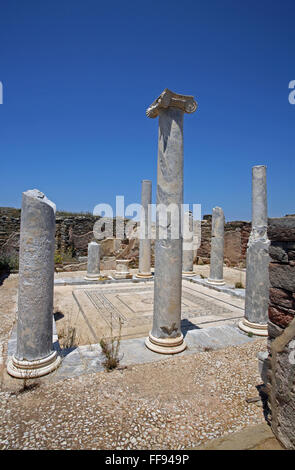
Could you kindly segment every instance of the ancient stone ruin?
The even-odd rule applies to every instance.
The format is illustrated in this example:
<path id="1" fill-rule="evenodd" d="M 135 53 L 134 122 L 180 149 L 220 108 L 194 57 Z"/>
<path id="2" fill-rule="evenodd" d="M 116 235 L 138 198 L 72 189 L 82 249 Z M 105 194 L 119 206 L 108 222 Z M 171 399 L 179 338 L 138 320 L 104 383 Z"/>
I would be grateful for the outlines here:
<path id="1" fill-rule="evenodd" d="M 232 223 L 228 232 L 222 208 L 215 206 L 211 216 L 204 216 L 203 222 L 194 220 L 192 211 L 183 212 L 183 113 L 193 113 L 197 106 L 194 97 L 176 94 L 166 88 L 146 111 L 148 117 L 159 118 L 158 145 L 157 210 L 155 228 L 151 221 L 152 184 L 150 180 L 142 180 L 140 224 L 126 237 L 127 220 L 107 220 L 110 227 L 116 226 L 115 236 L 95 240 L 95 231 L 81 235 L 87 242 L 87 256 L 82 277 L 63 277 L 56 275 L 54 262 L 58 243 L 66 244 L 65 230 L 56 229 L 56 206 L 39 190 L 29 190 L 23 193 L 19 245 L 18 303 L 16 339 L 12 336 L 8 349 L 7 372 L 12 377 L 25 380 L 49 375 L 52 381 L 100 371 L 106 366 L 110 370 L 116 368 L 122 357 L 127 358 L 125 367 L 131 364 L 154 362 L 160 355 L 191 354 L 251 343 L 256 338 L 267 336 L 267 352 L 259 356 L 262 380 L 266 386 L 271 425 L 274 435 L 287 449 L 295 449 L 295 394 L 294 385 L 295 361 L 295 217 L 267 219 L 266 165 L 252 167 L 252 225 L 242 222 Z M 76 307 L 76 323 L 70 333 L 80 328 L 78 343 L 66 341 L 63 350 L 59 343 L 55 317 L 72 316 Z M 235 263 L 236 271 L 231 270 L 231 276 L 246 274 L 246 289 L 238 282 L 239 287 L 228 281 L 226 257 L 236 241 L 239 248 Z M 206 257 L 210 262 L 209 277 L 197 273 L 196 268 L 204 267 Z M 54 312 L 54 295 L 58 298 L 66 313 Z M 200 234 L 195 230 L 198 222 L 206 236 L 200 243 Z M 247 245 L 246 272 L 241 267 L 241 260 L 245 259 Z M 152 233 L 154 228 L 156 235 L 153 252 Z M 4 244 L 15 236 L 8 235 Z M 124 352 L 119 356 L 120 346 Z M 93 218 L 94 227 L 98 218 Z M 135 232 L 141 235 L 133 237 Z"/>
<path id="2" fill-rule="evenodd" d="M 268 352 L 267 367 L 269 402 L 271 410 L 271 426 L 274 433 L 287 449 L 295 449 L 295 391 L 294 387 L 295 369 L 295 217 L 283 217 L 285 218 L 269 219 L 268 234 L 270 241 L 270 254 L 269 277 L 270 281 L 268 315 Z"/>
<path id="3" fill-rule="evenodd" d="M 58 269 L 72 271 L 87 268 L 87 262 L 88 244 L 93 240 L 93 226 L 99 217 L 88 214 L 63 214 L 56 211 L 55 251 L 62 260 Z M 246 221 L 231 221 L 224 224 L 224 261 L 226 266 L 244 268 L 246 264 L 246 256 L 247 244 L 251 228 L 251 223 Z M 134 266 L 138 266 L 140 245 L 138 238 L 124 239 L 110 238 L 106 237 L 100 241 L 101 247 L 101 269 L 115 269 L 115 258 L 121 259 L 125 257 L 131 259 Z M 0 222 L 2 230 L 0 234 L 0 250 L 17 258 L 19 249 L 20 221 L 20 209 L 0 208 Z M 210 264 L 211 248 L 211 235 L 212 215 L 204 215 L 200 222 L 200 244 L 198 251 L 194 250 L 194 264 Z M 151 239 L 151 266 L 154 266 L 154 240 Z M 114 219 L 114 234 L 116 224 Z"/>

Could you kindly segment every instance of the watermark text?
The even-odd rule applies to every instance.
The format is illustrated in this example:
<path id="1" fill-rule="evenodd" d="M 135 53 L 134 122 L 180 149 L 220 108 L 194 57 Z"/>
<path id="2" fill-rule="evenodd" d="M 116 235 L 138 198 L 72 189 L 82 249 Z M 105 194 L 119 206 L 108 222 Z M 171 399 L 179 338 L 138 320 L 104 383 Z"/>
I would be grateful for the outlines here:
<path id="1" fill-rule="evenodd" d="M 292 90 L 289 94 L 289 95 L 288 99 L 290 104 L 294 105 L 295 103 L 295 80 L 291 80 L 289 83 L 289 89 L 293 89 Z"/>

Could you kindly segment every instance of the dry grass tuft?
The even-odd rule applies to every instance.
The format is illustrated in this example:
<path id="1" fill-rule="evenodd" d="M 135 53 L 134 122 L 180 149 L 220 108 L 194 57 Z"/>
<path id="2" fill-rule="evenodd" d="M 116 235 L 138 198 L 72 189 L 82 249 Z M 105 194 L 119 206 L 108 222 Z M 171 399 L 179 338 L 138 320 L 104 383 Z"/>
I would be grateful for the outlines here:
<path id="1" fill-rule="evenodd" d="M 100 345 L 102 349 L 102 353 L 104 354 L 105 358 L 103 365 L 108 372 L 118 367 L 120 360 L 119 355 L 119 351 L 121 339 L 122 321 L 123 320 L 119 319 L 119 331 L 118 336 L 113 336 L 113 323 L 111 318 L 110 334 L 110 338 L 107 340 L 103 338 L 100 341 Z"/>

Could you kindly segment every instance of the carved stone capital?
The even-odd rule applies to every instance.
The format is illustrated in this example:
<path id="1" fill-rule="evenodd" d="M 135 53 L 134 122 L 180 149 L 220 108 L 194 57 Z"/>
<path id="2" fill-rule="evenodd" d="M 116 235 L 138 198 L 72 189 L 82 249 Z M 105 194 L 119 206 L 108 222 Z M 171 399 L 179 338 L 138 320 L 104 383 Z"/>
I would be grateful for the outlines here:
<path id="1" fill-rule="evenodd" d="M 150 105 L 146 111 L 146 115 L 150 118 L 154 118 L 158 116 L 160 109 L 171 107 L 175 107 L 181 110 L 186 113 L 191 113 L 195 112 L 197 108 L 197 104 L 193 96 L 181 95 L 173 92 L 166 88 L 156 100 Z"/>

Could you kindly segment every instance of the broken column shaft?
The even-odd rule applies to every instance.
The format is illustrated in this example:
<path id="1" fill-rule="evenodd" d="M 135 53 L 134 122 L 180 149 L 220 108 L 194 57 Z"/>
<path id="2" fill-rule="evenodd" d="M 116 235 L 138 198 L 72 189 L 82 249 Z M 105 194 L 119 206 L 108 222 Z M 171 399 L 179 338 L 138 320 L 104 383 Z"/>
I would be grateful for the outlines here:
<path id="1" fill-rule="evenodd" d="M 136 277 L 143 278 L 152 278 L 151 269 L 151 207 L 152 189 L 152 185 L 151 181 L 147 180 L 142 180 L 141 207 L 140 233 L 139 248 L 139 271 Z"/>
<path id="2" fill-rule="evenodd" d="M 195 275 L 193 266 L 194 258 L 194 231 L 193 216 L 191 212 L 184 212 L 183 237 L 183 255 L 182 270 L 182 274 L 186 276 L 191 276 Z"/>
<path id="3" fill-rule="evenodd" d="M 252 228 L 248 243 L 246 263 L 246 286 L 245 309 L 245 316 L 239 324 L 239 326 L 243 331 L 261 336 L 267 336 L 268 307 L 269 297 L 269 242 L 267 234 L 267 228 L 268 224 L 267 215 L 266 165 L 253 166 L 252 173 Z"/>
<path id="4" fill-rule="evenodd" d="M 211 244 L 210 267 L 210 275 L 207 281 L 211 284 L 218 285 L 224 285 L 225 283 L 223 276 L 224 249 L 224 214 L 222 208 L 218 207 L 214 207 L 212 214 L 212 227 Z"/>
<path id="5" fill-rule="evenodd" d="M 53 297 L 54 273 L 55 225 L 55 205 L 46 198 L 44 194 L 37 190 L 30 190 L 23 193 L 21 220 L 19 267 L 18 308 L 17 331 L 17 346 L 16 353 L 9 362 L 7 368 L 9 374 L 18 378 L 30 378 L 42 376 L 56 369 L 60 363 L 60 358 L 53 349 Z"/>

